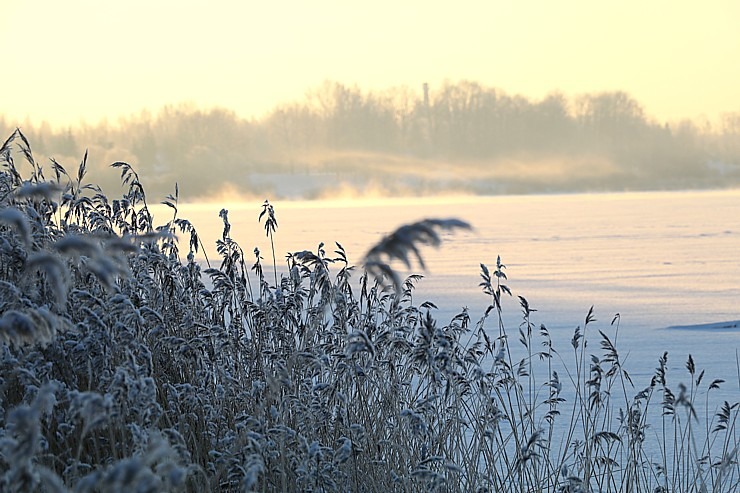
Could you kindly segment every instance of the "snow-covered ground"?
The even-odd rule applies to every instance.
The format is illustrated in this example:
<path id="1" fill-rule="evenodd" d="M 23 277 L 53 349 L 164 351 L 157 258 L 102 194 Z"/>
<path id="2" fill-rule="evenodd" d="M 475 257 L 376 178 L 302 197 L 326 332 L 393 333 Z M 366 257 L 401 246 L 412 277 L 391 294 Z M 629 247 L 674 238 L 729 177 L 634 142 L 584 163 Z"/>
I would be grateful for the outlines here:
<path id="1" fill-rule="evenodd" d="M 593 354 L 600 354 L 597 329 L 616 339 L 627 368 L 647 383 L 664 351 L 669 353 L 669 369 L 684 379 L 686 358 L 691 354 L 698 368 L 707 370 L 707 378 L 725 378 L 727 390 L 738 391 L 736 358 L 740 342 L 740 262 L 740 191 L 723 191 L 451 198 L 393 199 L 355 203 L 327 202 L 274 202 L 279 226 L 274 239 L 279 264 L 285 253 L 317 248 L 322 241 L 330 257 L 336 240 L 346 249 L 350 262 L 359 265 L 366 250 L 394 227 L 426 217 L 456 217 L 470 222 L 475 230 L 447 236 L 441 248 L 422 250 L 428 269 L 416 292 L 415 301 L 432 300 L 439 309 L 435 311 L 441 324 L 468 306 L 473 323 L 478 321 L 491 301 L 480 290 L 480 262 L 492 267 L 500 254 L 514 297 L 504 299 L 504 317 L 510 332 L 515 334 L 522 320 L 518 296 L 524 296 L 535 311 L 531 316 L 535 327 L 545 324 L 562 351 L 566 351 L 575 328 L 582 325 L 592 304 L 597 321 L 589 326 Z M 271 244 L 257 220 L 262 202 L 234 204 L 230 206 L 231 233 L 248 252 L 256 245 L 268 259 Z M 182 205 L 180 215 L 192 219 L 215 259 L 214 242 L 223 227 L 217 213 L 223 205 Z M 618 313 L 619 331 L 612 323 Z M 490 331 L 497 326 L 489 320 Z"/>
<path id="2" fill-rule="evenodd" d="M 702 324 L 669 326 L 668 329 L 677 330 L 687 330 L 710 331 L 740 331 L 740 321 L 736 320 L 735 321 L 719 322 Z"/>

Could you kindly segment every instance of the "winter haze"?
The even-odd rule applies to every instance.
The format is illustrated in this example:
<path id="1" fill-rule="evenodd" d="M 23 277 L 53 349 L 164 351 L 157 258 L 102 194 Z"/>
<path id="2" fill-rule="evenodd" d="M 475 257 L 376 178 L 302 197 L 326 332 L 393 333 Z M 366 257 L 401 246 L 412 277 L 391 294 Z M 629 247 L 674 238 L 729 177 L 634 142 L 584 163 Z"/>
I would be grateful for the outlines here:
<path id="1" fill-rule="evenodd" d="M 95 178 L 105 186 L 116 187 L 119 179 L 107 166 L 122 159 L 134 165 L 155 195 L 169 194 L 177 181 L 184 199 L 257 197 L 288 198 L 705 188 L 736 186 L 740 175 L 740 66 L 733 61 L 740 47 L 740 35 L 735 27 L 740 8 L 734 1 L 701 5 L 671 2 L 600 4 L 585 1 L 543 2 L 459 2 L 453 7 L 418 1 L 361 3 L 345 2 L 129 2 L 125 4 L 38 1 L 7 6 L 1 23 L 7 70 L 0 102 L 0 128 L 6 135 L 19 126 L 34 144 L 35 154 L 73 166 L 87 150 Z"/>

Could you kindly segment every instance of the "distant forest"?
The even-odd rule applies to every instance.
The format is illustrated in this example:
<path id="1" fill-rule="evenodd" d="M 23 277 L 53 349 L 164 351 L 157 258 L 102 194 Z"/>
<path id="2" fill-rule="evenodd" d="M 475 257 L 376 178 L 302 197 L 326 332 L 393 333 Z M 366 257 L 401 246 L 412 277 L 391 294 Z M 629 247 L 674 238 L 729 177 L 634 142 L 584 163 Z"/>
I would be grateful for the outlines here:
<path id="1" fill-rule="evenodd" d="M 570 99 L 556 92 L 537 102 L 464 80 L 439 87 L 397 88 L 374 92 L 329 81 L 312 91 L 300 102 L 282 105 L 260 119 L 245 119 L 224 108 L 204 109 L 189 105 L 167 106 L 156 113 L 146 111 L 115 122 L 56 129 L 48 124 L 20 124 L 39 162 L 52 157 L 69 170 L 74 170 L 87 149 L 90 178 L 112 192 L 120 187 L 119 176 L 108 166 L 115 161 L 129 162 L 140 175 L 150 196 L 163 197 L 173 192 L 176 181 L 184 201 L 231 198 L 324 198 L 354 195 L 425 195 L 440 193 L 504 194 L 621 190 L 720 188 L 740 186 L 740 113 L 727 113 L 719 123 L 684 122 L 667 124 L 649 117 L 639 103 L 623 91 L 589 94 Z M 0 116 L 0 130 L 8 137 L 19 123 Z"/>

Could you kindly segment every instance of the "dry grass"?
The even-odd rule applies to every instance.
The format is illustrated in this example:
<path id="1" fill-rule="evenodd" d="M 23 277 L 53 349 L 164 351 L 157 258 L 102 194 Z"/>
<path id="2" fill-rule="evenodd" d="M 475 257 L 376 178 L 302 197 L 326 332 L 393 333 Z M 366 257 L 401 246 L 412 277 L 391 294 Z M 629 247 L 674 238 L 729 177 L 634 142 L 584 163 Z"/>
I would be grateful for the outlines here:
<path id="1" fill-rule="evenodd" d="M 432 304 L 414 305 L 412 295 L 418 276 L 397 280 L 391 261 L 421 261 L 420 244 L 439 244 L 438 230 L 468 226 L 458 220 L 429 220 L 403 227 L 379 243 L 356 274 L 340 244 L 328 253 L 325 245 L 288 254 L 288 273 L 278 278 L 275 259 L 265 270 L 258 251 L 251 257 L 233 240 L 227 210 L 220 213 L 224 228 L 215 258 L 203 272 L 194 257 L 202 246 L 193 225 L 178 216 L 178 190 L 164 202 L 174 211 L 170 222 L 155 228 L 138 174 L 126 163 L 116 163 L 128 192 L 112 201 L 85 180 L 85 158 L 74 177 L 56 162 L 48 179 L 19 130 L 0 149 L 0 403 L 0 489 L 4 491 L 358 491 L 665 492 L 738 491 L 738 402 L 710 408 L 710 395 L 723 381 L 706 382 L 689 357 L 685 384 L 665 381 L 667 355 L 659 356 L 656 372 L 649 382 L 632 382 L 615 346 L 619 320 L 597 331 L 592 312 L 562 349 L 551 340 L 548 329 L 530 324 L 531 307 L 520 297 L 523 324 L 513 331 L 502 322 L 501 299 L 507 295 L 505 265 L 481 266 L 481 288 L 491 307 L 476 321 L 465 311 L 445 322 L 434 319 Z M 261 214 L 268 237 L 278 233 L 276 210 L 266 201 Z M 188 240 L 183 251 L 176 233 Z M 600 342 L 596 352 L 586 341 Z"/>

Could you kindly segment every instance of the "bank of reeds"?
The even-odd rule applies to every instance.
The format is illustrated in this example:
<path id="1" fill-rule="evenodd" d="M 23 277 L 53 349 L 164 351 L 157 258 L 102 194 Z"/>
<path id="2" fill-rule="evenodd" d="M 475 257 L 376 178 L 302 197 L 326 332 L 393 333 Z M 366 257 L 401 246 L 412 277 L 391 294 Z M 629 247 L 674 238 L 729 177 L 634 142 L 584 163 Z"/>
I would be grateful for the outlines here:
<path id="1" fill-rule="evenodd" d="M 258 250 L 252 256 L 233 240 L 227 210 L 222 210 L 223 234 L 217 243 L 218 255 L 204 270 L 195 258 L 203 248 L 193 225 L 178 216 L 178 190 L 164 201 L 172 209 L 172 219 L 159 227 L 154 225 L 143 185 L 132 166 L 117 162 L 126 193 L 113 201 L 86 179 L 86 155 L 74 174 L 55 161 L 47 168 L 36 162 L 23 134 L 16 130 L 0 149 L 0 478 L 0 491 L 250 491 L 671 492 L 738 491 L 738 402 L 709 407 L 710 396 L 723 380 L 706 381 L 689 356 L 683 381 L 666 380 L 666 355 L 656 355 L 657 370 L 649 382 L 633 382 L 616 347 L 619 318 L 599 330 L 591 311 L 570 340 L 557 345 L 546 328 L 530 324 L 531 307 L 520 297 L 523 324 L 506 328 L 501 313 L 501 297 L 509 296 L 504 265 L 481 266 L 482 295 L 490 298 L 490 309 L 475 318 L 465 310 L 450 320 L 436 320 L 432 303 L 415 304 L 412 295 L 418 276 L 399 280 L 391 262 L 416 263 L 421 244 L 439 244 L 439 230 L 467 227 L 459 220 L 427 220 L 400 228 L 370 251 L 361 270 L 353 267 L 339 243 L 287 255 L 287 274 L 278 277 L 274 252 L 272 265 L 264 266 Z M 278 233 L 275 209 L 266 202 L 259 217 L 269 237 Z"/>

